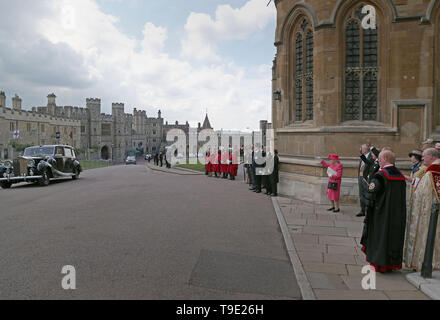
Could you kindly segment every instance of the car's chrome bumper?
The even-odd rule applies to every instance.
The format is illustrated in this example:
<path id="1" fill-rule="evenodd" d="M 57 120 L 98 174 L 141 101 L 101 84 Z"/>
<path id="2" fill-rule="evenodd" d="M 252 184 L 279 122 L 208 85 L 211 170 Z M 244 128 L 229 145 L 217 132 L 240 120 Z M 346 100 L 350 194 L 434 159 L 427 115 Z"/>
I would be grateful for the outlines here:
<path id="1" fill-rule="evenodd" d="M 0 182 L 6 181 L 9 182 L 18 182 L 22 181 L 25 182 L 31 180 L 37 180 L 42 178 L 42 176 L 9 176 L 1 178 L 0 177 Z"/>

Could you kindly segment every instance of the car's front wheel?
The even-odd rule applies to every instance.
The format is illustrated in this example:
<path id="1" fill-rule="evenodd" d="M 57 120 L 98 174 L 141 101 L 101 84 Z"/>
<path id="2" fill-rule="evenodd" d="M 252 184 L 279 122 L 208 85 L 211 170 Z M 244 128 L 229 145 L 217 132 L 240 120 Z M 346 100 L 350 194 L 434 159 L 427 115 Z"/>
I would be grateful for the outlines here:
<path id="1" fill-rule="evenodd" d="M 1 188 L 3 189 L 7 189 L 11 188 L 12 184 L 13 183 L 9 182 L 4 181 L 0 183 Z"/>
<path id="2" fill-rule="evenodd" d="M 74 180 L 79 179 L 80 176 L 80 172 L 78 168 L 76 168 L 73 170 L 73 174 L 72 179 Z"/>
<path id="3" fill-rule="evenodd" d="M 47 170 L 44 170 L 42 174 L 42 176 L 39 181 L 39 185 L 42 186 L 48 186 L 50 184 L 50 180 Z"/>

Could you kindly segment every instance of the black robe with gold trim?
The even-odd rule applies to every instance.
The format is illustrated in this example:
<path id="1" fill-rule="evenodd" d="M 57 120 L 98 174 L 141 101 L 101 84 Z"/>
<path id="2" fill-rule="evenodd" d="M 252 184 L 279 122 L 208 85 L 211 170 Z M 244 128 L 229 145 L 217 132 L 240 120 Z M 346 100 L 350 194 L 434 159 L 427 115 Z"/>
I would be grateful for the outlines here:
<path id="1" fill-rule="evenodd" d="M 367 195 L 369 208 L 365 222 L 365 227 L 361 242 L 363 246 L 363 252 L 366 254 L 367 260 L 377 271 L 383 272 L 401 269 L 402 265 L 403 249 L 406 224 L 406 185 L 405 178 L 401 172 L 393 166 L 380 170 L 371 181 Z"/>

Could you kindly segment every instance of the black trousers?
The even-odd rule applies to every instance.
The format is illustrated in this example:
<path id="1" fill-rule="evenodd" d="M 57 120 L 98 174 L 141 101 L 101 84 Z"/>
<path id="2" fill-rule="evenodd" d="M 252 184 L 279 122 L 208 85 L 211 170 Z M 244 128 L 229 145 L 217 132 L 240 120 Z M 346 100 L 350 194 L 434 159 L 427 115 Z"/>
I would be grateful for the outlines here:
<path id="1" fill-rule="evenodd" d="M 273 194 L 277 194 L 278 177 L 274 176 L 275 175 L 270 175 L 269 179 L 270 183 L 271 193 Z"/>
<path id="2" fill-rule="evenodd" d="M 272 188 L 271 190 L 271 185 L 269 180 L 270 176 L 269 175 L 266 175 L 262 176 L 262 187 L 266 189 L 266 192 L 271 193 L 273 192 L 271 192 Z"/>
<path id="3" fill-rule="evenodd" d="M 255 186 L 257 191 L 261 191 L 262 185 L 262 176 L 260 175 L 255 175 Z"/>
<path id="4" fill-rule="evenodd" d="M 359 197 L 360 201 L 361 212 L 365 214 L 367 209 L 367 207 L 365 201 L 364 193 L 368 192 L 368 190 L 366 187 L 363 177 L 362 176 L 358 178 L 359 193 Z"/>
<path id="5" fill-rule="evenodd" d="M 253 166 L 249 166 L 248 172 L 250 185 L 254 186 L 256 185 L 255 168 Z"/>

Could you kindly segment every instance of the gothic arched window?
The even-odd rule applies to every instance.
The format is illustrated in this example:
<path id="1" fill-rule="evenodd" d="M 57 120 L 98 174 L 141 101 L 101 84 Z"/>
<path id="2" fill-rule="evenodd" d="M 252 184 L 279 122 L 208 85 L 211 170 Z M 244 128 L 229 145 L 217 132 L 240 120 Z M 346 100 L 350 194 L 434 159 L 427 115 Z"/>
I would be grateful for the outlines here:
<path id="1" fill-rule="evenodd" d="M 299 29 L 296 33 L 295 42 L 295 73 L 294 77 L 295 113 L 295 121 L 313 120 L 313 47 L 314 45 L 313 32 L 310 28 L 308 21 L 304 19 L 301 24 Z"/>
<path id="2" fill-rule="evenodd" d="M 355 11 L 345 24 L 345 98 L 345 103 L 343 111 L 345 121 L 356 120 L 377 120 L 378 84 L 377 76 L 379 71 L 378 58 L 378 31 L 376 25 L 376 29 L 362 29 L 362 20 L 364 16 L 361 11 L 361 7 Z"/>

